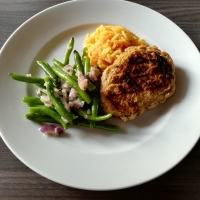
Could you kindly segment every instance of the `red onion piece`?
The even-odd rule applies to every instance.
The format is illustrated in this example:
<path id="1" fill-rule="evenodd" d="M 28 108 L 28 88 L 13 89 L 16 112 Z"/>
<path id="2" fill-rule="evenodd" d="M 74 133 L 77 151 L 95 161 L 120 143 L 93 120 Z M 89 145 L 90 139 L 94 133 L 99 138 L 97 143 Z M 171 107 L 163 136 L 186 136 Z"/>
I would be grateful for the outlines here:
<path id="1" fill-rule="evenodd" d="M 91 66 L 89 74 L 90 81 L 91 80 L 94 82 L 98 80 L 98 76 L 100 75 L 100 70 L 95 67 Z"/>
<path id="2" fill-rule="evenodd" d="M 81 90 L 86 90 L 88 87 L 88 80 L 83 74 L 81 71 L 77 70 L 76 73 L 77 78 L 78 76 L 78 84 Z"/>
<path id="3" fill-rule="evenodd" d="M 64 132 L 63 129 L 52 124 L 46 124 L 44 125 L 40 128 L 39 129 L 40 131 L 47 135 L 51 135 L 56 136 L 60 135 Z"/>
<path id="4" fill-rule="evenodd" d="M 77 95 L 77 93 L 75 89 L 71 88 L 70 92 L 69 93 L 69 101 L 74 101 L 76 99 Z"/>
<path id="5" fill-rule="evenodd" d="M 62 128 L 58 127 L 57 127 L 54 129 L 57 134 L 59 135 L 63 133 L 64 132 Z"/>

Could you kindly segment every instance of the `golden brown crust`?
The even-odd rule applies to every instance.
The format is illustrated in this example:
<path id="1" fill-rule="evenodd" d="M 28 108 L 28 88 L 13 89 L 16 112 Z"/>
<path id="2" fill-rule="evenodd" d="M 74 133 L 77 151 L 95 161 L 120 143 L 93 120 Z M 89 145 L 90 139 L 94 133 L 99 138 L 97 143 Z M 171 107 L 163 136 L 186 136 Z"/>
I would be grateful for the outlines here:
<path id="1" fill-rule="evenodd" d="M 160 51 L 156 46 L 141 46 L 137 47 L 129 47 L 115 60 L 114 64 L 110 66 L 103 72 L 100 91 L 101 95 L 101 104 L 103 108 L 106 113 L 111 113 L 115 116 L 120 118 L 125 121 L 133 119 L 144 112 L 146 110 L 154 107 L 163 102 L 173 94 L 175 90 L 175 70 L 173 62 L 170 56 L 165 52 Z"/>

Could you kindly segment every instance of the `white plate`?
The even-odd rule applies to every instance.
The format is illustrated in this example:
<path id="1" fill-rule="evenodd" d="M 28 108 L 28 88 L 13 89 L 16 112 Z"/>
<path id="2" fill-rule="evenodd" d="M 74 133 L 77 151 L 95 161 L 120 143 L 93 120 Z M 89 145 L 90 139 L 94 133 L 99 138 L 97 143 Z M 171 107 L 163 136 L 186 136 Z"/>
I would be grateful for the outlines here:
<path id="1" fill-rule="evenodd" d="M 93 190 L 107 190 L 123 188 L 138 185 L 158 177 L 173 167 L 185 157 L 198 140 L 200 131 L 199 115 L 200 111 L 200 92 L 199 88 L 200 82 L 200 57 L 197 48 L 184 32 L 172 22 L 163 16 L 148 8 L 137 4 L 123 1 L 96 1 L 85 0 L 64 3 L 50 8 L 34 16 L 17 29 L 7 41 L 1 50 L 0 59 L 0 132 L 4 141 L 14 154 L 25 164 L 33 170 L 43 176 L 58 183 L 77 188 Z M 177 75 L 177 88 L 175 94 L 165 103 L 147 112 L 133 121 L 125 123 L 115 119 L 113 123 L 121 124 L 122 130 L 118 132 L 110 132 L 73 127 L 69 129 L 64 137 L 45 137 L 38 131 L 39 125 L 25 119 L 24 114 L 28 112 L 28 107 L 22 103 L 22 97 L 34 94 L 34 88 L 23 83 L 12 80 L 6 73 L 10 72 L 24 74 L 30 73 L 40 76 L 44 76 L 36 64 L 35 60 L 45 60 L 51 63 L 54 57 L 61 60 L 67 43 L 71 36 L 75 36 L 75 49 L 81 51 L 84 38 L 86 34 L 92 32 L 100 24 L 110 24 L 124 26 L 146 40 L 150 44 L 154 44 L 171 55 L 175 63 Z"/>

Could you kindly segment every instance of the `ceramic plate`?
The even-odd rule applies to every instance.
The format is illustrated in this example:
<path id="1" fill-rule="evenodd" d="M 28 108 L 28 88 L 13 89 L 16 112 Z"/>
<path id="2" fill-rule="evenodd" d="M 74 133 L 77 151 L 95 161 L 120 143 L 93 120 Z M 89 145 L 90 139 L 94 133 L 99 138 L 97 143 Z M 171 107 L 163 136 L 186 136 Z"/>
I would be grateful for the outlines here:
<path id="1" fill-rule="evenodd" d="M 199 114 L 200 110 L 200 92 L 199 88 L 200 82 L 200 58 L 198 50 L 188 36 L 174 23 L 160 14 L 148 8 L 134 3 L 123 1 L 98 1 L 86 0 L 62 3 L 41 12 L 28 20 L 13 33 L 1 50 L 0 61 L 0 129 L 2 138 L 11 151 L 27 166 L 44 177 L 61 184 L 77 188 L 92 190 L 108 190 L 124 188 L 141 184 L 153 179 L 161 175 L 172 168 L 184 158 L 197 142 L 200 132 Z M 75 49 L 81 52 L 86 34 L 93 32 L 100 24 L 109 25 L 118 25 L 123 26 L 143 38 L 151 45 L 157 45 L 160 49 L 168 52 L 173 59 L 176 67 L 177 81 L 175 94 L 163 104 L 146 112 L 133 121 L 125 123 L 119 120 L 111 120 L 112 122 L 121 126 L 121 131 L 115 132 L 110 132 L 99 130 L 75 127 L 68 129 L 63 137 L 44 137 L 38 130 L 39 124 L 24 119 L 24 114 L 28 113 L 28 106 L 22 103 L 23 96 L 35 95 L 35 87 L 23 83 L 14 81 L 8 76 L 8 72 L 23 74 L 31 73 L 36 76 L 44 77 L 35 60 L 45 60 L 52 64 L 52 58 L 62 60 L 67 43 L 72 36 L 75 38 Z"/>

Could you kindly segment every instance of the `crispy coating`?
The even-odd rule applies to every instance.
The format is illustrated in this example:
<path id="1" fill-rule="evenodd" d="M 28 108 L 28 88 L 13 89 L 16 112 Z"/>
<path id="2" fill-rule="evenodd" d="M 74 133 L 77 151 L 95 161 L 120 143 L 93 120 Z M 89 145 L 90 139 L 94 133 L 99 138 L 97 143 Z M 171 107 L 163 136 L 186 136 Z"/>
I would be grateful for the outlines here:
<path id="1" fill-rule="evenodd" d="M 175 82 L 176 78 L 175 73 L 175 68 L 172 60 L 168 53 L 164 52 L 160 50 L 155 46 L 148 46 L 150 47 L 143 46 L 135 47 L 130 47 L 125 50 L 125 52 L 120 55 L 111 66 L 107 67 L 102 76 L 101 80 L 100 97 L 101 105 L 105 112 L 106 113 L 112 113 L 116 117 L 118 117 L 125 121 L 133 119 L 139 115 L 141 115 L 144 111 L 154 107 L 161 103 L 163 103 L 174 93 L 175 89 Z"/>

